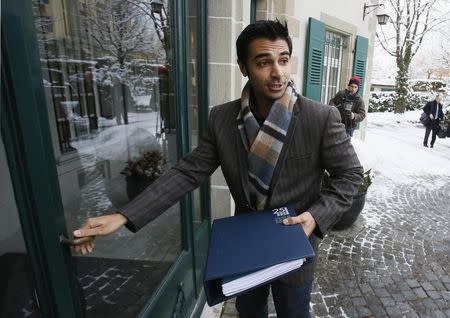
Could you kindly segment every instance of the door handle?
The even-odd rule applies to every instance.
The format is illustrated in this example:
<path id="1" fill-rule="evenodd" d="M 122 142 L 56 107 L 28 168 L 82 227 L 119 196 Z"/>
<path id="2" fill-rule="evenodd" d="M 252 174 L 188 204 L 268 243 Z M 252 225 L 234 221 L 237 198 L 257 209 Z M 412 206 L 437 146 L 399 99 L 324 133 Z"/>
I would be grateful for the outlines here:
<path id="1" fill-rule="evenodd" d="M 95 237 L 94 236 L 90 236 L 86 237 L 70 239 L 64 236 L 65 235 L 60 235 L 59 239 L 61 244 L 66 245 L 72 246 L 76 246 L 93 241 Z"/>

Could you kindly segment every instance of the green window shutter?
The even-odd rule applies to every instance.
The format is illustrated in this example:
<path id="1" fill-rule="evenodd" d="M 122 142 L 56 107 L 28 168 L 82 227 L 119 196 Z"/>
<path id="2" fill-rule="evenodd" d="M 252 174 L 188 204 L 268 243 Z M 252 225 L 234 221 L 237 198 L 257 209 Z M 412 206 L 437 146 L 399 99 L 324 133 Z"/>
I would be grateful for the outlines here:
<path id="1" fill-rule="evenodd" d="M 322 70 L 324 58 L 325 36 L 325 24 L 313 18 L 309 18 L 309 23 L 307 40 L 304 79 L 304 96 L 317 101 L 321 101 Z"/>
<path id="2" fill-rule="evenodd" d="M 353 75 L 358 75 L 361 79 L 361 84 L 359 93 L 362 97 L 364 90 L 365 79 L 366 71 L 367 58 L 368 46 L 368 39 L 361 36 L 356 36 L 356 43 L 354 59 L 353 64 Z"/>

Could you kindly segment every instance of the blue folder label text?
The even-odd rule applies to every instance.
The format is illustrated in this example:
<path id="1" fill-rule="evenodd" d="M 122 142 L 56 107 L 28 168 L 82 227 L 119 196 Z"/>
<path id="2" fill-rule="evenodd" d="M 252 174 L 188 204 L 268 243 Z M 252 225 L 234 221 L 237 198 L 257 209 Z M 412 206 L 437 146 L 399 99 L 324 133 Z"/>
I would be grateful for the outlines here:
<path id="1" fill-rule="evenodd" d="M 283 220 L 289 217 L 289 212 L 287 207 L 282 207 L 278 208 L 272 209 L 274 215 L 276 216 L 275 221 L 277 224 L 282 223 Z"/>

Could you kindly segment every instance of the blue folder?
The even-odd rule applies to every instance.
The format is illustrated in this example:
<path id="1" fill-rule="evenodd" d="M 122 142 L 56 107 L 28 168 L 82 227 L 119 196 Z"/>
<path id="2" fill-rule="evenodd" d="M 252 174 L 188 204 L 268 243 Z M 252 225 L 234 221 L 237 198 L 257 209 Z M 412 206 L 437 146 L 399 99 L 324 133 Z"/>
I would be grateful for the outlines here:
<path id="1" fill-rule="evenodd" d="M 204 288 L 208 304 L 212 306 L 236 295 L 226 297 L 222 291 L 222 282 L 234 277 L 254 272 L 281 263 L 304 258 L 308 259 L 314 257 L 314 251 L 305 233 L 300 225 L 287 226 L 282 224 L 282 220 L 288 217 L 297 215 L 292 205 L 264 211 L 252 212 L 214 220 L 212 226 L 211 236 L 204 278 Z"/>

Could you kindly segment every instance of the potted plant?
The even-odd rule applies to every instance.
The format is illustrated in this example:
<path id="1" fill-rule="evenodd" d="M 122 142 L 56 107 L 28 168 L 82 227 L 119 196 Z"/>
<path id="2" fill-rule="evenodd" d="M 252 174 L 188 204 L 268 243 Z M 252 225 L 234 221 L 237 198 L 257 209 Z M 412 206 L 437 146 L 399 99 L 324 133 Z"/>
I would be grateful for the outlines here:
<path id="1" fill-rule="evenodd" d="M 359 187 L 358 192 L 354 197 L 351 205 L 348 210 L 344 212 L 341 218 L 332 228 L 335 230 L 341 230 L 349 228 L 356 220 L 360 214 L 364 207 L 365 203 L 366 194 L 368 189 L 372 183 L 374 176 L 371 168 L 363 173 L 363 180 Z M 326 172 L 322 181 L 322 187 L 326 187 L 329 182 L 329 174 Z"/>
<path id="2" fill-rule="evenodd" d="M 134 198 L 159 177 L 163 172 L 167 162 L 166 158 L 160 150 L 150 150 L 141 152 L 138 158 L 134 160 L 128 160 L 125 167 L 120 173 L 126 176 L 126 186 L 128 198 L 131 200 Z"/>

